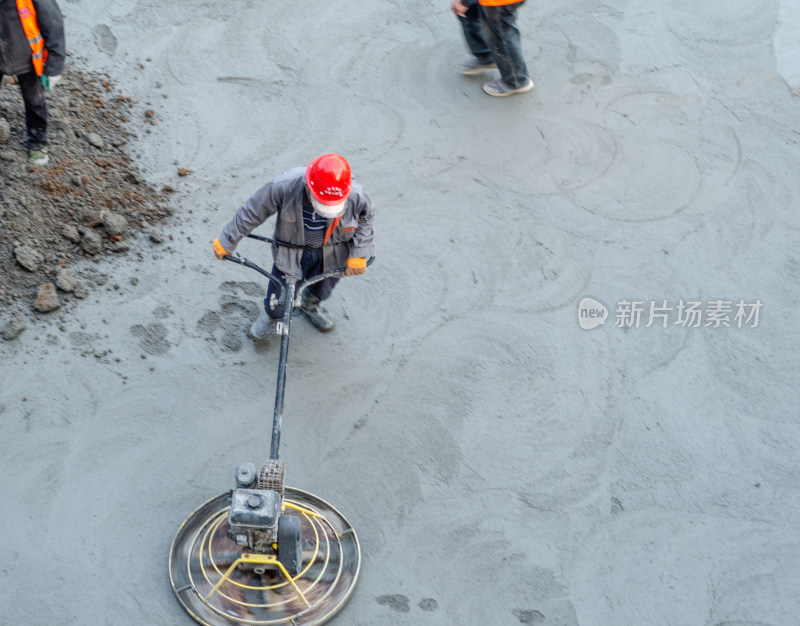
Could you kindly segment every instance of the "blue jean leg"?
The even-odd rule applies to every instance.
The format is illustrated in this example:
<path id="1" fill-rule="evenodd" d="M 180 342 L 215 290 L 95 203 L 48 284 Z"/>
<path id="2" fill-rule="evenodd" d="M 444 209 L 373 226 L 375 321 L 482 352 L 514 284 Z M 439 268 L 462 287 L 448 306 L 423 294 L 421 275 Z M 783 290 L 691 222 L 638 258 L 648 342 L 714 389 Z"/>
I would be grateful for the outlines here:
<path id="1" fill-rule="evenodd" d="M 311 278 L 323 273 L 323 259 L 322 248 L 308 248 L 303 251 L 301 259 L 302 279 Z M 327 278 L 313 285 L 308 289 L 309 293 L 316 296 L 321 300 L 328 299 L 340 278 Z M 280 305 L 273 310 L 269 309 L 269 302 L 273 294 L 279 298 L 279 291 L 274 282 L 270 281 L 267 294 L 264 303 L 265 310 L 272 319 L 282 319 L 284 314 L 284 307 Z M 284 275 L 274 264 L 271 273 L 283 281 Z"/>
<path id="2" fill-rule="evenodd" d="M 479 6 L 476 4 L 469 7 L 465 16 L 458 16 L 465 38 L 467 46 L 471 52 L 481 64 L 488 64 L 494 62 L 494 57 L 484 38 L 481 22 L 481 17 Z"/>
<path id="3" fill-rule="evenodd" d="M 524 85 L 529 79 L 527 67 L 522 54 L 520 33 L 516 23 L 516 10 L 525 2 L 523 0 L 514 4 L 490 7 L 480 5 L 481 24 L 483 28 L 483 37 L 491 50 L 503 81 L 513 88 L 518 88 Z"/>

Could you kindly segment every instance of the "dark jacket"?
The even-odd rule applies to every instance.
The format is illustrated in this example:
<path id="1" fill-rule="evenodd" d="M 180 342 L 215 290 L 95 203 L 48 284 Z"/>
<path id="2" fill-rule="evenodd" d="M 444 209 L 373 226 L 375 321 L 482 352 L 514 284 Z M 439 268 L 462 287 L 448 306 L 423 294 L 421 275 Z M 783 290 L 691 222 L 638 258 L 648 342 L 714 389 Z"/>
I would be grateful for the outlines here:
<path id="1" fill-rule="evenodd" d="M 240 240 L 268 219 L 271 215 L 278 214 L 274 234 L 276 240 L 304 246 L 304 225 L 302 213 L 303 198 L 306 193 L 304 181 L 305 168 L 295 168 L 284 172 L 256 192 L 237 212 L 232 220 L 224 228 L 219 238 L 221 245 L 231 254 Z M 371 201 L 357 181 L 353 180 L 343 215 L 323 251 L 324 272 L 344 268 L 348 257 L 370 258 L 375 256 L 373 224 L 375 210 Z M 302 250 L 279 246 L 273 246 L 273 256 L 276 267 L 284 273 L 300 278 L 302 274 L 301 265 Z M 334 221 L 328 219 L 329 228 Z"/>
<path id="2" fill-rule="evenodd" d="M 15 0 L 0 0 L 0 75 L 16 75 L 34 71 L 32 60 L 32 53 L 21 23 Z M 66 51 L 63 18 L 56 0 L 32 0 L 37 16 L 37 21 L 48 55 L 44 70 L 45 75 L 56 76 L 62 73 Z"/>

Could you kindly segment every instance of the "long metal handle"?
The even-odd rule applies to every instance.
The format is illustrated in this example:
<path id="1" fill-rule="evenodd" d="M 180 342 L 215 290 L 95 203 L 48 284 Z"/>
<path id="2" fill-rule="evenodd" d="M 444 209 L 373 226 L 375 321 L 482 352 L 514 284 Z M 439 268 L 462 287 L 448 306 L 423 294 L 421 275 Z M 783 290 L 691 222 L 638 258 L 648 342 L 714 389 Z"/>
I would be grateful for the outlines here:
<path id="1" fill-rule="evenodd" d="M 306 289 L 315 284 L 329 278 L 341 277 L 345 276 L 345 269 L 338 269 L 321 274 L 305 280 L 298 286 L 295 301 L 296 306 L 299 306 L 302 300 L 302 296 Z M 374 261 L 374 256 L 367 260 L 367 266 L 371 266 Z"/>
<path id="2" fill-rule="evenodd" d="M 308 249 L 303 245 L 295 244 L 278 240 L 268 237 L 251 233 L 247 235 L 247 237 L 275 245 L 296 249 Z M 342 245 L 346 245 L 347 242 L 330 242 L 323 245 L 322 247 L 330 247 Z"/>
<path id="3" fill-rule="evenodd" d="M 278 369 L 274 412 L 272 430 L 269 460 L 278 460 L 284 399 L 288 353 L 291 320 L 293 308 L 290 303 L 294 301 L 297 279 L 286 275 L 286 299 L 284 303 L 284 314 L 282 323 L 281 344 Z"/>
<path id="4" fill-rule="evenodd" d="M 268 237 L 251 233 L 246 236 L 249 238 L 255 239 L 260 241 L 291 248 L 298 249 L 304 249 L 305 247 L 301 245 L 281 241 Z"/>
<path id="5" fill-rule="evenodd" d="M 281 302 L 285 296 L 285 288 L 283 283 L 279 278 L 243 257 L 229 255 L 225 255 L 222 259 L 242 265 L 255 270 L 263 275 L 276 285 L 279 290 Z"/>
<path id="6" fill-rule="evenodd" d="M 339 277 L 344 276 L 344 269 L 327 272 L 301 282 L 296 278 L 289 275 L 284 275 L 285 284 L 277 277 L 255 264 L 242 257 L 229 255 L 224 255 L 224 259 L 252 269 L 260 273 L 272 281 L 280 290 L 279 304 L 283 304 L 284 310 L 281 332 L 281 344 L 278 369 L 270 451 L 270 460 L 278 460 L 283 411 L 290 330 L 292 313 L 295 306 L 300 306 L 303 293 L 309 287 L 327 278 Z M 374 259 L 370 259 L 367 264 L 371 265 Z M 268 238 L 253 237 L 264 240 Z"/>

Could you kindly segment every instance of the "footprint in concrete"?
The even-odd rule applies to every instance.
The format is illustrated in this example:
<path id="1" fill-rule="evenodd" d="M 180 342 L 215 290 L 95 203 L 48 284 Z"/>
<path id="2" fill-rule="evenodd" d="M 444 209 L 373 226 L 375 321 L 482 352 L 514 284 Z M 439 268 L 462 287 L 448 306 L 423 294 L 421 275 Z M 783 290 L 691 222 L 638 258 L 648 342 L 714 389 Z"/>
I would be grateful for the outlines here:
<path id="1" fill-rule="evenodd" d="M 772 83 L 781 80 L 780 76 L 776 74 L 747 74 L 737 81 L 737 86 L 747 88 L 765 83 Z"/>
<path id="2" fill-rule="evenodd" d="M 542 613 L 536 610 L 530 610 L 514 609 L 513 613 L 518 619 L 521 624 L 531 625 L 542 624 L 546 618 Z"/>
<path id="3" fill-rule="evenodd" d="M 166 353 L 169 349 L 171 344 L 167 339 L 167 330 L 165 326 L 159 323 L 153 323 L 146 325 L 135 325 L 131 327 L 131 333 L 138 338 L 141 349 L 146 353 L 152 355 L 160 355 Z"/>
<path id="4" fill-rule="evenodd" d="M 174 310 L 169 307 L 171 306 L 164 304 L 159 306 L 153 310 L 153 317 L 160 319 L 165 319 L 174 313 Z"/>
<path id="5" fill-rule="evenodd" d="M 255 282 L 225 281 L 220 286 L 220 290 L 231 295 L 243 295 L 255 297 L 264 297 L 266 293 L 266 285 L 261 285 Z"/>
<path id="6" fill-rule="evenodd" d="M 695 94 L 684 94 L 682 97 L 674 94 L 660 94 L 655 97 L 656 101 L 664 105 L 674 107 L 679 107 L 684 105 L 697 104 L 702 102 L 702 98 Z"/>
<path id="7" fill-rule="evenodd" d="M 90 349 L 95 341 L 99 340 L 99 334 L 76 331 L 69 333 L 69 340 L 71 345 L 76 348 L 85 349 Z"/>
<path id="8" fill-rule="evenodd" d="M 409 598 L 404 595 L 395 594 L 393 595 L 381 595 L 376 598 L 379 605 L 384 605 L 389 607 L 393 610 L 399 612 L 406 613 L 410 611 Z"/>
<path id="9" fill-rule="evenodd" d="M 612 515 L 618 515 L 625 511 L 622 501 L 618 497 L 612 497 L 611 502 L 610 511 Z"/>
<path id="10" fill-rule="evenodd" d="M 242 348 L 246 339 L 246 331 L 250 324 L 257 318 L 261 311 L 261 306 L 254 302 L 240 299 L 234 296 L 225 295 L 220 298 L 221 309 L 217 311 L 208 311 L 199 319 L 196 327 L 206 336 L 207 340 L 216 343 L 224 352 L 239 352 Z"/>
<path id="11" fill-rule="evenodd" d="M 570 82 L 575 85 L 581 85 L 604 86 L 611 84 L 612 80 L 610 76 L 606 75 L 597 75 L 590 73 L 581 73 L 571 78 Z"/>
<path id="12" fill-rule="evenodd" d="M 116 38 L 107 24 L 98 24 L 93 29 L 96 44 L 101 51 L 110 55 L 113 56 L 117 48 L 118 43 Z"/>
<path id="13" fill-rule="evenodd" d="M 438 609 L 438 603 L 435 599 L 431 598 L 423 598 L 418 605 L 423 611 L 434 611 Z"/>

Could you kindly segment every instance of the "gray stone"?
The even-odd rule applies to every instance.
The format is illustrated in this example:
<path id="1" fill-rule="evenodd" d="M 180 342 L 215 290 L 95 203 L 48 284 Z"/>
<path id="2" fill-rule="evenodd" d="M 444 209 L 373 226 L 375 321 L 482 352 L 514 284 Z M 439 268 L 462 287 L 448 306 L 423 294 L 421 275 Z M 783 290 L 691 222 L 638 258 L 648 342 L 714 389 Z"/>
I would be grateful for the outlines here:
<path id="1" fill-rule="evenodd" d="M 44 260 L 42 256 L 38 251 L 31 247 L 26 245 L 19 245 L 14 248 L 14 252 L 17 262 L 23 267 L 29 271 L 33 272 L 36 271 Z"/>
<path id="2" fill-rule="evenodd" d="M 61 268 L 56 275 L 56 286 L 63 291 L 68 292 L 72 292 L 75 288 L 77 284 L 77 281 L 73 274 L 66 268 Z"/>
<path id="3" fill-rule="evenodd" d="M 75 288 L 73 294 L 74 292 L 75 297 L 82 299 L 86 298 L 88 296 L 89 292 L 88 288 L 85 283 L 78 283 Z"/>
<path id="4" fill-rule="evenodd" d="M 99 134 L 92 132 L 87 135 L 87 141 L 93 146 L 100 149 L 104 148 L 104 144 L 103 140 Z"/>
<path id="5" fill-rule="evenodd" d="M 51 283 L 47 283 L 40 286 L 37 297 L 34 303 L 34 307 L 39 311 L 44 313 L 52 311 L 60 308 L 61 304 L 57 294 L 55 286 Z"/>
<path id="6" fill-rule="evenodd" d="M 110 236 L 116 236 L 124 234 L 128 227 L 128 220 L 123 216 L 109 212 L 104 215 L 103 220 L 103 224 L 106 231 Z"/>
<path id="7" fill-rule="evenodd" d="M 61 235 L 73 243 L 77 243 L 81 241 L 81 236 L 76 226 L 70 224 L 62 223 L 60 227 L 60 231 Z"/>
<path id="8" fill-rule="evenodd" d="M 142 184 L 143 180 L 136 172 L 132 171 L 128 171 L 122 176 L 125 180 L 133 184 Z"/>
<path id="9" fill-rule="evenodd" d="M 4 340 L 10 341 L 16 338 L 27 327 L 25 319 L 20 314 L 15 314 L 4 326 L 2 335 Z"/>
<path id="10" fill-rule="evenodd" d="M 95 255 L 102 252 L 102 238 L 98 233 L 91 229 L 85 229 L 81 242 L 81 246 L 88 254 Z"/>
<path id="11" fill-rule="evenodd" d="M 3 118 L 4 119 L 0 119 L 0 144 L 8 143 L 11 137 L 11 133 L 9 124 L 7 120 Z"/>

